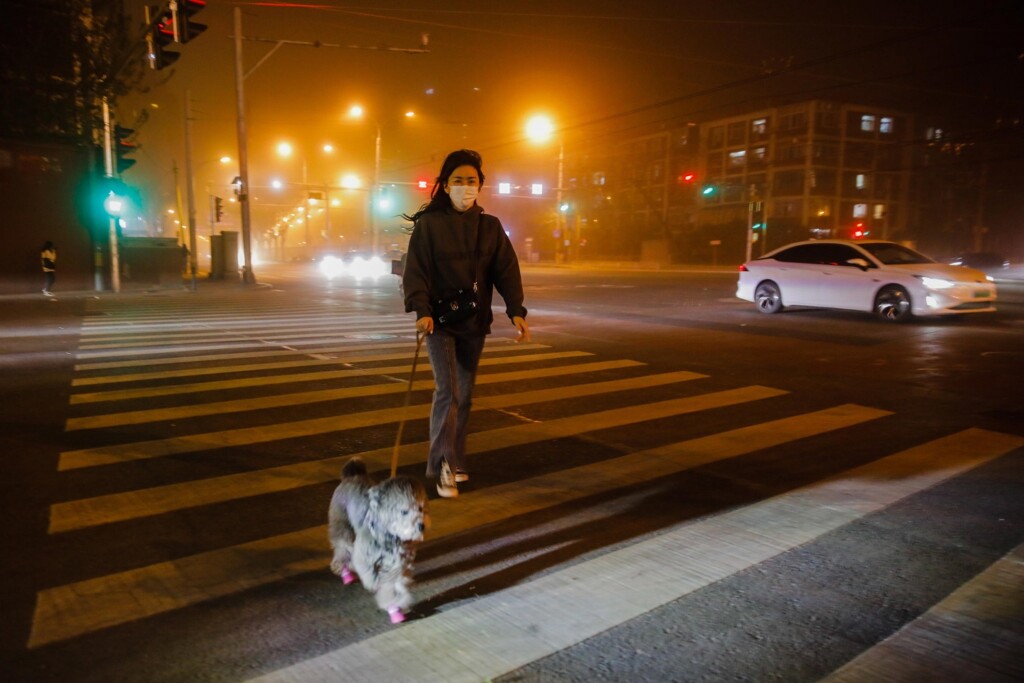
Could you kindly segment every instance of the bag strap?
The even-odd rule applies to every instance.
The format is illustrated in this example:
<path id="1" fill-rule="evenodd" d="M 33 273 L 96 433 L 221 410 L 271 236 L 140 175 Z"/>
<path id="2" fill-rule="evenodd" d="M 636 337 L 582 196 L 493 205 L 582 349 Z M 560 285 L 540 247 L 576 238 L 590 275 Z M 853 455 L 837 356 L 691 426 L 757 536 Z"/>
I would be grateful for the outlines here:
<path id="1" fill-rule="evenodd" d="M 477 291 L 480 278 L 480 258 L 481 254 L 480 243 L 480 225 L 484 218 L 484 214 L 481 212 L 475 227 L 476 236 L 475 237 L 474 260 L 474 280 L 472 284 L 473 291 Z"/>

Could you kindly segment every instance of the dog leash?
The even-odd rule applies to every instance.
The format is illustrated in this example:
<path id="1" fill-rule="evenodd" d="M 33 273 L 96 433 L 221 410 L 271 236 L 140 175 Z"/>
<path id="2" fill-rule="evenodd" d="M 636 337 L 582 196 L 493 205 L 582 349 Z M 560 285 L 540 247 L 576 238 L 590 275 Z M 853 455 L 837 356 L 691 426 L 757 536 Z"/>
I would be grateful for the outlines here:
<path id="1" fill-rule="evenodd" d="M 400 447 L 401 439 L 406 419 L 406 415 L 413 387 L 419 353 L 426 335 L 417 331 L 417 341 L 410 376 L 399 423 L 395 442 L 393 452 L 390 476 L 394 478 L 396 474 Z"/>

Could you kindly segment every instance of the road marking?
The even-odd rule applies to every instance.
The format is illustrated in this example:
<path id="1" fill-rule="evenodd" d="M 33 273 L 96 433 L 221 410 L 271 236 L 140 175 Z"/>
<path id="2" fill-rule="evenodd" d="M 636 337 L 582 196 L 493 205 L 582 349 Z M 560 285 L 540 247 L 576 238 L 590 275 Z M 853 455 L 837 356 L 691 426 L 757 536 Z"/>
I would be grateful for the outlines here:
<path id="1" fill-rule="evenodd" d="M 684 523 L 669 532 L 466 603 L 257 678 L 253 681 L 331 681 L 343 672 L 346 681 L 421 681 L 426 670 L 435 678 L 451 682 L 489 680 L 565 649 L 676 599 L 799 546 L 1024 445 L 1024 438 L 976 429 L 970 429 L 896 454 L 787 493 L 694 523 Z M 893 671 L 886 669 L 880 678 L 890 678 Z M 471 515 L 460 508 L 460 516 Z"/>
<path id="2" fill-rule="evenodd" d="M 386 377 L 400 374 L 404 382 L 411 371 L 411 365 L 382 366 L 363 368 L 352 367 L 340 370 L 278 375 L 260 376 L 228 380 L 221 380 L 155 387 L 113 390 L 98 392 L 85 392 L 75 395 L 83 398 L 75 403 L 86 403 L 123 400 L 147 397 L 164 397 L 192 393 L 229 390 L 250 387 L 264 387 L 274 385 L 362 377 Z M 541 361 L 587 357 L 593 355 L 587 352 L 569 351 L 537 354 L 483 357 L 479 364 L 481 368 Z M 424 362 L 418 366 L 417 371 L 425 373 L 432 372 L 429 363 Z M 624 362 L 638 364 L 633 360 Z M 389 377 L 393 381 L 397 378 Z"/>
<path id="3" fill-rule="evenodd" d="M 34 647 L 140 619 L 327 567 L 326 525 L 311 528 L 44 590 L 38 593 L 29 646 Z M 887 416 L 890 412 L 853 405 L 843 405 L 829 409 L 772 421 L 656 448 L 459 496 L 456 515 L 439 514 L 447 502 L 436 500 L 430 540 L 621 487 L 624 481 L 631 484 L 647 481 L 699 466 Z M 613 426 L 609 411 L 545 423 L 543 436 L 530 424 L 469 435 L 468 449 L 503 448 Z M 390 468 L 390 447 L 362 454 L 371 471 Z M 426 456 L 426 443 L 402 448 L 401 463 L 421 462 Z M 652 419 L 663 416 L 651 406 L 639 406 Z M 977 452 L 985 453 L 986 444 L 982 438 Z M 342 459 L 334 459 L 334 476 Z"/>
<path id="4" fill-rule="evenodd" d="M 400 353 L 386 353 L 349 355 L 320 359 L 310 359 L 261 363 L 251 363 L 118 375 L 107 375 L 73 379 L 72 386 L 91 386 L 146 381 L 154 379 L 170 379 L 219 375 L 270 370 L 319 367 L 327 365 L 339 365 L 396 360 L 412 359 L 416 350 L 404 344 L 405 351 Z M 523 351 L 551 348 L 543 345 L 526 345 L 522 347 L 517 346 L 485 348 L 485 353 L 504 352 L 517 353 Z M 154 396 L 164 395 L 160 389 L 173 389 L 182 385 L 149 389 Z M 563 358 L 567 353 L 577 356 L 594 355 L 588 352 L 576 351 L 559 352 Z M 79 397 L 92 395 L 81 393 L 72 395 L 71 403 L 86 402 Z M 230 380 L 226 380 L 227 384 L 220 382 L 217 389 L 230 388 Z M 289 375 L 283 374 L 279 376 L 287 382 L 289 377 L 302 377 L 302 375 Z M 528 356 L 532 359 L 547 359 L 547 356 Z M 311 373 L 312 380 L 324 378 Z M 262 378 L 255 378 L 248 381 L 256 381 Z"/>
<path id="5" fill-rule="evenodd" d="M 267 493 L 282 491 L 335 479 L 348 456 L 345 456 L 162 486 L 54 504 L 51 508 L 50 533 L 56 533 Z M 530 402 L 542 402 L 647 388 L 704 378 L 706 376 L 684 371 L 541 390 L 518 395 L 522 401 L 527 395 Z M 586 427 L 578 416 L 547 422 L 533 422 L 512 427 L 513 433 L 527 435 L 528 440 L 515 445 L 551 438 L 552 428 L 567 436 L 595 429 L 595 422 Z M 475 452 L 483 452 L 502 447 L 508 443 L 508 435 L 490 436 L 493 431 L 486 437 L 471 437 Z M 475 398 L 473 409 L 477 410 L 492 409 L 510 404 L 507 396 Z M 404 463 L 425 461 L 426 443 L 404 445 L 403 451 L 416 453 L 415 459 L 401 458 Z M 416 416 L 428 416 L 430 408 L 429 404 L 415 406 Z M 704 398 L 688 399 L 691 412 L 704 404 Z M 751 400 L 765 397 L 762 391 L 751 394 Z M 644 417 L 623 418 L 639 421 Z M 711 399 L 713 406 L 722 399 Z M 628 409 L 619 409 L 619 414 Z"/>
<path id="6" fill-rule="evenodd" d="M 134 411 L 130 411 L 77 418 L 69 418 L 66 422 L 65 430 L 70 431 L 183 419 L 312 403 L 400 393 L 408 390 L 408 381 L 399 383 L 391 381 L 385 384 L 280 394 L 270 396 Z M 501 373 L 478 374 L 476 384 L 484 384 L 577 374 L 615 368 L 627 367 L 642 364 L 635 361 L 610 361 Z M 431 379 L 414 382 L 413 390 L 432 390 L 435 382 Z M 523 357 L 508 357 L 507 363 L 522 361 Z M 378 368 L 373 372 L 364 374 L 374 376 L 382 374 Z M 402 373 L 408 374 L 409 368 L 399 366 Z M 689 373 L 692 378 L 705 376 Z"/>
<path id="7" fill-rule="evenodd" d="M 81 343 L 78 350 L 85 352 L 100 350 L 146 349 L 160 346 L 168 352 L 175 352 L 178 346 L 205 344 L 215 344 L 227 341 L 244 340 L 268 343 L 303 339 L 316 335 L 350 335 L 361 330 L 371 331 L 375 334 L 395 332 L 409 332 L 411 326 L 409 321 L 398 323 L 376 323 L 372 327 L 340 328 L 342 321 L 338 320 L 335 325 L 323 324 L 291 325 L 289 330 L 276 328 L 270 329 L 258 328 L 203 332 L 194 331 L 186 334 L 145 335 L 138 337 L 130 335 L 118 335 L 115 339 L 119 341 L 109 341 L 102 343 Z"/>
<path id="8" fill-rule="evenodd" d="M 372 351 L 383 349 L 408 348 L 414 339 L 410 334 L 405 341 L 367 344 L 360 340 L 340 341 L 335 345 L 319 348 L 305 349 L 299 344 L 293 344 L 294 348 L 232 353 L 211 354 L 199 356 L 191 355 L 123 361 L 113 361 L 78 364 L 74 368 L 76 372 L 95 370 L 116 369 L 135 367 L 152 367 L 160 365 L 191 364 L 206 362 L 222 362 L 230 360 L 338 353 Z M 512 339 L 497 339 L 489 338 L 484 349 L 505 350 L 516 348 L 536 349 L 550 348 L 549 345 L 533 343 L 513 344 Z"/>
<path id="9" fill-rule="evenodd" d="M 423 419 L 429 417 L 430 405 L 400 407 L 357 413 L 281 423 L 147 441 L 104 446 L 61 453 L 58 466 L 60 471 L 85 467 L 114 464 L 184 453 L 254 444 L 342 431 L 395 422 L 401 419 Z M 611 420 L 620 420 L 619 424 L 629 424 L 638 421 L 728 405 L 780 395 L 786 392 L 765 387 L 752 386 L 731 390 L 593 414 Z M 473 409 L 498 408 L 535 402 L 536 391 L 529 391 L 474 400 Z M 584 429 L 616 426 L 617 422 L 605 423 L 584 424 Z M 552 423 L 539 423 L 538 429 Z M 649 415 L 641 414 L 643 410 L 651 411 Z M 571 386 L 561 391 L 572 391 Z"/>
<path id="10" fill-rule="evenodd" d="M 1019 681 L 1024 679 L 1024 667 L 1020 662 L 1021 634 L 1024 630 L 1024 547 L 1022 544 L 894 634 L 823 679 L 821 683 L 858 683 L 862 681 L 919 681 L 936 680 L 936 652 L 941 653 L 942 669 L 941 679 L 949 681 Z M 1014 670 L 1006 670 L 993 662 L 1017 662 Z"/>

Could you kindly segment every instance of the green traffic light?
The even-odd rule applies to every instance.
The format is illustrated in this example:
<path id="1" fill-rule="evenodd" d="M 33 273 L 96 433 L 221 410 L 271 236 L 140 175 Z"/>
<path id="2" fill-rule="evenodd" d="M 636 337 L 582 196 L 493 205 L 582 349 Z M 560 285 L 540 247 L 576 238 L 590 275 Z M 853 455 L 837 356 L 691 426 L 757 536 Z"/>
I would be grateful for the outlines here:
<path id="1" fill-rule="evenodd" d="M 707 186 L 702 190 L 702 194 L 706 196 L 713 194 L 715 191 L 715 187 L 713 186 Z"/>

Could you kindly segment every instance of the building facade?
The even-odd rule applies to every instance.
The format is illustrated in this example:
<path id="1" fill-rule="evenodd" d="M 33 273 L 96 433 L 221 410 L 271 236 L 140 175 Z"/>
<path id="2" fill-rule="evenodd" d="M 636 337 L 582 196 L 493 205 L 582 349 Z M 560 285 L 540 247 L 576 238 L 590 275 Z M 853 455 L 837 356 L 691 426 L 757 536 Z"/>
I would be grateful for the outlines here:
<path id="1" fill-rule="evenodd" d="M 904 240 L 911 214 L 910 193 L 914 120 L 909 114 L 866 105 L 810 100 L 710 121 L 701 125 L 700 207 L 697 220 L 699 229 L 715 234 L 715 226 L 729 227 L 731 234 L 751 223 L 761 243 L 755 254 L 791 241 L 813 237 L 870 237 Z"/>

